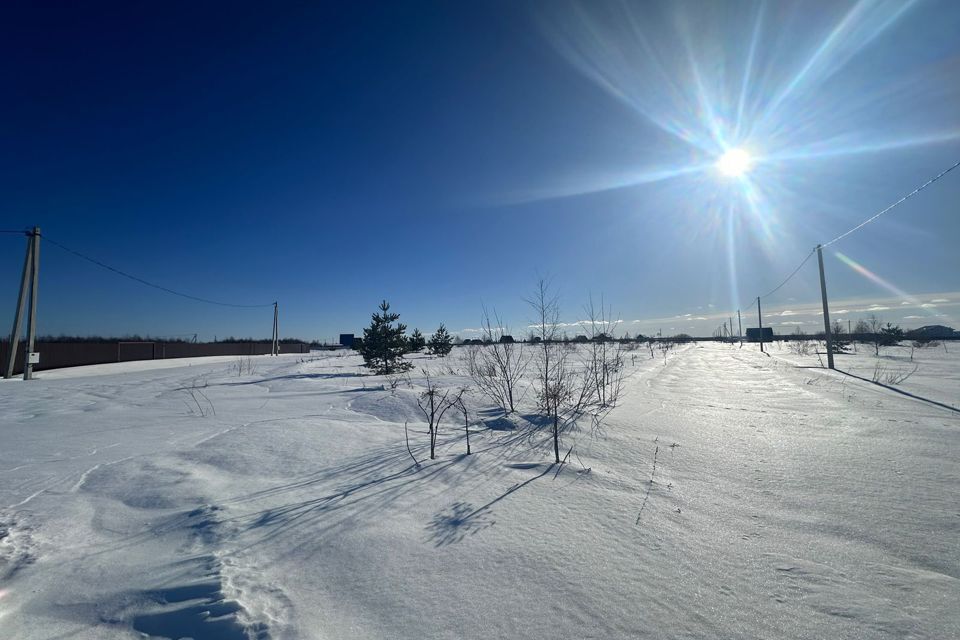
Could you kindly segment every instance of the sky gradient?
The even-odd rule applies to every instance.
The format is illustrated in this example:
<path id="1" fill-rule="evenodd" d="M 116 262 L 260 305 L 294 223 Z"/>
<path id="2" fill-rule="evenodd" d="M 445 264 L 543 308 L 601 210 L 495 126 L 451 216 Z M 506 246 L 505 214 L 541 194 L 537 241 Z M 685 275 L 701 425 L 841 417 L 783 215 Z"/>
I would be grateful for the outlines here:
<path id="1" fill-rule="evenodd" d="M 466 338 L 478 326 L 482 305 L 495 309 L 523 336 L 530 314 L 523 300 L 539 277 L 548 277 L 560 293 L 565 323 L 576 323 L 589 296 L 603 296 L 626 331 L 709 334 L 718 324 L 781 282 L 816 244 L 830 241 L 960 159 L 960 4 L 953 2 L 635 3 L 358 3 L 267 6 L 261 3 L 12 4 L 0 29 L 6 99 L 0 105 L 0 229 L 39 225 L 48 237 L 126 272 L 187 294 L 240 304 L 281 302 L 281 335 L 325 339 L 360 330 L 385 297 L 408 325 L 430 333 L 441 322 Z M 960 325 L 960 169 L 881 218 L 823 251 L 832 305 L 839 320 L 872 312 L 902 326 Z M 41 258 L 39 333 L 269 336 L 273 310 L 216 307 L 176 297 L 122 278 L 45 243 Z M 763 305 L 778 332 L 816 331 L 820 288 L 814 259 Z M 23 239 L 0 234 L 0 331 L 12 320 L 23 256 Z M 713 164 L 728 148 L 745 148 L 755 164 L 743 179 L 720 175 Z"/>

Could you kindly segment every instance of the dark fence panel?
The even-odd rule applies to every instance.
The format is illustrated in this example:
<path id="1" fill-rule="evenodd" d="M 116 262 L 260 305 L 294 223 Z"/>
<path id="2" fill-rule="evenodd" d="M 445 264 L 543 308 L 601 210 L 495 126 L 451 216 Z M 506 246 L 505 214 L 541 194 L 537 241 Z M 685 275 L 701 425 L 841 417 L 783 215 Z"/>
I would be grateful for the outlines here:
<path id="1" fill-rule="evenodd" d="M 190 343 L 136 342 L 96 342 L 39 342 L 34 346 L 40 354 L 40 363 L 34 367 L 36 371 L 84 365 L 143 360 L 213 356 L 238 356 L 263 355 L 271 353 L 271 342 L 215 343 Z M 280 347 L 280 353 L 310 353 L 309 345 L 302 343 L 282 343 Z M 0 367 L 5 368 L 9 351 L 9 342 L 0 340 Z M 22 342 L 18 350 L 15 373 L 22 373 L 24 356 Z"/>
<path id="2" fill-rule="evenodd" d="M 117 361 L 122 362 L 144 360 L 155 359 L 154 342 L 119 342 L 117 345 Z"/>

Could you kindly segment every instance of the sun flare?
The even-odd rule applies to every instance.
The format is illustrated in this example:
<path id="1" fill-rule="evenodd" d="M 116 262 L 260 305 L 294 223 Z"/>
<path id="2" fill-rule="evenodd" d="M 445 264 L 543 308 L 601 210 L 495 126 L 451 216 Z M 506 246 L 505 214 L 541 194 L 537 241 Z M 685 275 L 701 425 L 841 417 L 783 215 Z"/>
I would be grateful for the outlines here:
<path id="1" fill-rule="evenodd" d="M 716 165 L 718 170 L 726 176 L 735 177 L 741 176 L 748 172 L 752 164 L 752 160 L 749 154 L 741 149 L 735 148 L 727 151 L 719 158 Z"/>

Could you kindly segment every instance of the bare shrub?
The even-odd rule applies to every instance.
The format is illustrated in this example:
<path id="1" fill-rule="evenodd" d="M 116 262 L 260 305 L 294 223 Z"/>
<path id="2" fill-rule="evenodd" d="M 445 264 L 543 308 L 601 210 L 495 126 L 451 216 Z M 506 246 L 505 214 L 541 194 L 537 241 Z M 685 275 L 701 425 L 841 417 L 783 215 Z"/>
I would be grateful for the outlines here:
<path id="1" fill-rule="evenodd" d="M 409 376 L 406 372 L 397 372 L 399 373 L 394 373 L 387 376 L 388 385 L 392 395 L 395 395 L 398 388 L 405 386 L 409 388 L 411 384 Z"/>
<path id="2" fill-rule="evenodd" d="M 459 403 L 465 390 L 461 388 L 455 391 L 448 389 L 441 389 L 430 376 L 429 372 L 425 369 L 421 369 L 423 374 L 426 387 L 417 400 L 417 404 L 427 419 L 429 428 L 430 444 L 430 456 L 431 460 L 435 459 L 435 449 L 440 423 L 445 413 L 452 407 Z"/>
<path id="3" fill-rule="evenodd" d="M 598 408 L 615 407 L 623 386 L 624 365 L 623 358 L 623 345 L 611 337 L 617 323 L 613 319 L 612 310 L 604 307 L 602 297 L 599 308 L 595 306 L 592 295 L 584 309 L 586 316 L 585 322 L 590 341 L 584 362 L 584 373 L 591 387 L 592 401 Z"/>
<path id="4" fill-rule="evenodd" d="M 533 322 L 535 337 L 539 340 L 535 359 L 537 375 L 535 386 L 538 411 L 551 419 L 552 425 L 555 463 L 561 464 L 559 443 L 560 433 L 575 422 L 589 404 L 593 389 L 589 378 L 574 370 L 570 358 L 577 345 L 564 345 L 558 341 L 560 320 L 559 297 L 545 280 L 539 279 L 533 295 L 527 301 L 534 313 Z"/>
<path id="5" fill-rule="evenodd" d="M 898 385 L 904 382 L 918 370 L 919 365 L 914 365 L 912 369 L 895 369 L 884 367 L 879 360 L 876 364 L 872 377 L 872 382 L 890 385 Z"/>
<path id="6" fill-rule="evenodd" d="M 256 374 L 257 366 L 250 357 L 241 357 L 236 360 L 232 369 L 239 376 Z"/>
<path id="7" fill-rule="evenodd" d="M 911 342 L 910 360 L 913 361 L 914 351 L 917 349 L 921 349 L 934 348 L 940 346 L 940 342 L 934 340 L 926 339 L 916 339 Z"/>
<path id="8" fill-rule="evenodd" d="M 529 359 L 524 352 L 523 344 L 504 339 L 510 335 L 508 331 L 494 309 L 493 318 L 484 307 L 482 320 L 483 338 L 487 345 L 472 345 L 468 347 L 467 360 L 469 375 L 480 391 L 508 413 L 514 412 L 516 405 L 522 398 L 517 397 L 518 386 L 522 381 Z"/>
<path id="9" fill-rule="evenodd" d="M 559 449 L 559 408 L 560 402 L 566 391 L 565 377 L 568 372 L 565 361 L 567 353 L 559 348 L 556 343 L 560 319 L 559 298 L 547 281 L 541 278 L 538 282 L 533 294 L 527 301 L 534 314 L 533 322 L 534 336 L 539 341 L 536 361 L 537 379 L 535 385 L 538 409 L 543 413 L 553 418 L 553 439 L 556 464 L 560 462 Z"/>
<path id="10" fill-rule="evenodd" d="M 216 415 L 215 407 L 203 391 L 208 385 L 207 380 L 195 378 L 191 383 L 191 387 L 182 387 L 179 390 L 184 392 L 190 398 L 190 402 L 185 402 L 189 413 L 200 417 L 206 417 L 209 415 Z"/>
<path id="11" fill-rule="evenodd" d="M 676 347 L 677 343 L 673 341 L 668 339 L 663 339 L 665 340 L 660 340 L 655 343 L 655 347 L 662 356 L 664 361 L 665 366 L 667 362 L 667 354 Z"/>
<path id="12" fill-rule="evenodd" d="M 810 345 L 809 341 L 802 339 L 796 339 L 789 342 L 789 351 L 795 355 L 804 356 L 810 355 Z"/>

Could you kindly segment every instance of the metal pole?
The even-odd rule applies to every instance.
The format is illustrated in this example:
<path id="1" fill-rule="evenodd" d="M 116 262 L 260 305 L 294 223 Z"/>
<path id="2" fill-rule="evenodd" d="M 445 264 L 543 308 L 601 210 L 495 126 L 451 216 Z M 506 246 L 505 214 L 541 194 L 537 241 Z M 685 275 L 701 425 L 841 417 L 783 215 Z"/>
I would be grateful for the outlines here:
<path id="1" fill-rule="evenodd" d="M 741 348 L 742 346 L 742 336 L 743 338 L 742 330 L 741 312 L 738 308 L 738 339 L 739 337 Z"/>
<path id="2" fill-rule="evenodd" d="M 834 362 L 832 340 L 829 313 L 825 279 L 825 275 L 822 256 L 822 246 L 818 244 L 817 249 L 819 268 L 822 303 L 824 321 L 825 337 L 828 361 L 828 368 L 835 369 Z"/>
<path id="3" fill-rule="evenodd" d="M 759 331 L 760 349 L 763 354 L 764 351 L 763 332 L 761 307 L 760 302 L 760 298 L 758 295 L 757 300 L 758 311 Z"/>
<path id="4" fill-rule="evenodd" d="M 32 243 L 31 299 L 28 318 L 27 341 L 25 353 L 23 380 L 32 379 L 33 369 L 33 364 L 30 360 L 30 354 L 34 352 L 35 348 L 36 320 L 38 297 L 40 240 L 41 236 L 39 227 L 33 227 Z"/>
<path id="5" fill-rule="evenodd" d="M 22 275 L 20 290 L 13 326 L 11 333 L 7 366 L 4 373 L 4 378 L 12 378 L 19 344 L 23 308 L 25 304 L 28 287 L 28 281 L 32 260 L 33 244 L 32 237 L 27 233 L 28 239 Z"/>

